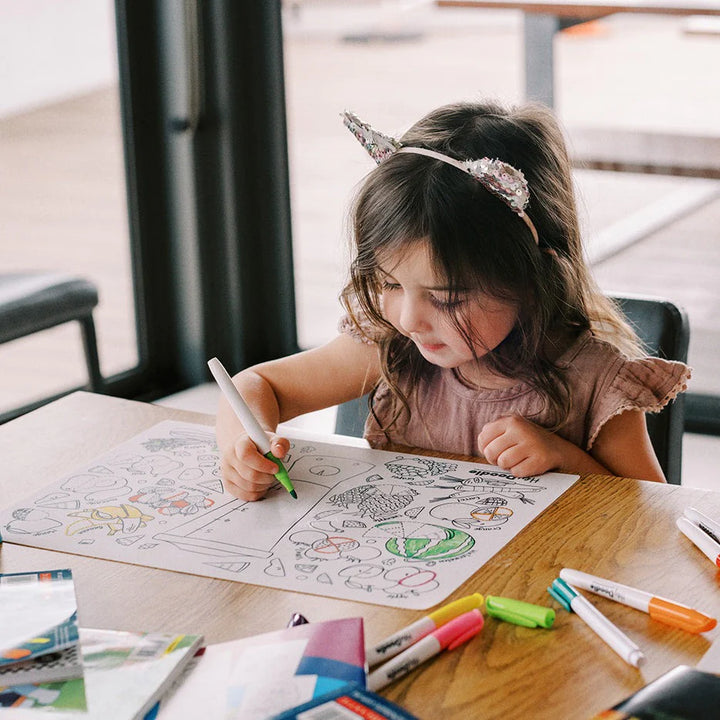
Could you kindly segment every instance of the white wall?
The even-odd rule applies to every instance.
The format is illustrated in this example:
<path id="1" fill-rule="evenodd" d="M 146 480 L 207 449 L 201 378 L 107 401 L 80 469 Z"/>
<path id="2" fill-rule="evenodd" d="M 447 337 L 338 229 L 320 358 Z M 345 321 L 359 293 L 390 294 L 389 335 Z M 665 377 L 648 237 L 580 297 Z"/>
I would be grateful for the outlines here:
<path id="1" fill-rule="evenodd" d="M 44 104 L 87 92 L 117 81 L 117 70 L 114 9 L 113 0 L 0 0 L 0 116 L 14 114 Z"/>

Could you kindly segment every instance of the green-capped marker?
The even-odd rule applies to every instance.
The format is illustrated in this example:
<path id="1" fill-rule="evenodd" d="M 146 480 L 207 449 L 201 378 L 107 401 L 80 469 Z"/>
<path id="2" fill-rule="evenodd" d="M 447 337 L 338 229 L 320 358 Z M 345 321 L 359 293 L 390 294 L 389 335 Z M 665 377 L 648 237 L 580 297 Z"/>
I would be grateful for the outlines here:
<path id="1" fill-rule="evenodd" d="M 247 434 L 262 454 L 278 465 L 278 472 L 274 474 L 277 479 L 293 498 L 297 499 L 297 494 L 286 470 L 282 462 L 271 453 L 268 437 L 245 402 L 240 393 L 222 364 L 217 358 L 213 358 L 207 362 L 210 369 L 221 390 L 244 427 Z"/>
<path id="2" fill-rule="evenodd" d="M 266 457 L 278 465 L 279 471 L 275 473 L 275 477 L 290 494 L 293 498 L 297 499 L 297 495 L 292 482 L 282 462 L 270 452 L 266 452 L 264 457 Z"/>
<path id="3" fill-rule="evenodd" d="M 526 627 L 534 627 L 550 628 L 554 622 L 555 614 L 554 609 L 513 599 L 493 596 L 486 596 L 485 601 L 486 610 L 489 615 L 503 621 Z"/>

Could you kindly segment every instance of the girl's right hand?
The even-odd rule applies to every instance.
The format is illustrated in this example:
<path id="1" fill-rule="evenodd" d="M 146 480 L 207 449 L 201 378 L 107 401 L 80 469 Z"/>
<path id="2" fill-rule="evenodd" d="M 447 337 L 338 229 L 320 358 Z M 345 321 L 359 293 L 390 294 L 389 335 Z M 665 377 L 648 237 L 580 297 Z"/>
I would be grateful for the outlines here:
<path id="1" fill-rule="evenodd" d="M 271 485 L 277 481 L 274 475 L 278 470 L 278 465 L 260 453 L 254 443 L 246 434 L 242 434 L 221 454 L 221 473 L 224 489 L 236 498 L 247 501 L 255 501 L 263 498 Z M 283 459 L 291 446 L 288 439 L 276 436 L 270 436 L 271 452 L 279 459 Z"/>

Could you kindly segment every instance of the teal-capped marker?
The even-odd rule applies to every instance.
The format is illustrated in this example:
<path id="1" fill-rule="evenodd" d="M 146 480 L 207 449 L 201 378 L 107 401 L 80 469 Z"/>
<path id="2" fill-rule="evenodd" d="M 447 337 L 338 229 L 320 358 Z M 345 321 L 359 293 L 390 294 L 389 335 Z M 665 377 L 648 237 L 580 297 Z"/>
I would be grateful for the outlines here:
<path id="1" fill-rule="evenodd" d="M 274 474 L 277 479 L 293 498 L 297 498 L 297 494 L 290 478 L 281 461 L 272 454 L 268 437 L 247 405 L 221 362 L 217 358 L 213 358 L 207 362 L 210 369 L 221 390 L 243 425 L 247 434 L 263 455 L 273 461 L 278 467 L 278 471 Z"/>
<path id="2" fill-rule="evenodd" d="M 568 612 L 573 612 L 573 609 L 571 605 L 572 600 L 577 594 L 566 582 L 559 578 L 552 582 L 551 586 L 547 588 L 548 593 Z"/>
<path id="3" fill-rule="evenodd" d="M 490 596 L 485 597 L 485 607 L 488 614 L 492 617 L 521 626 L 534 628 L 538 627 L 551 628 L 555 618 L 554 609 L 509 598 Z"/>

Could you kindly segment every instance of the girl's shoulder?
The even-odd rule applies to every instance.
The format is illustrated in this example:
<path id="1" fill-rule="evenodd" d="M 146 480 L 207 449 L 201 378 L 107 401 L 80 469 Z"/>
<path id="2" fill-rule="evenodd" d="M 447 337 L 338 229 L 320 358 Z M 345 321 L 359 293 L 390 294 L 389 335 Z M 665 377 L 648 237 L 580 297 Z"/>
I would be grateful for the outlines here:
<path id="1" fill-rule="evenodd" d="M 617 347 L 606 341 L 593 335 L 590 330 L 585 330 L 570 341 L 565 351 L 561 353 L 556 362 L 560 368 L 571 368 L 580 366 L 587 370 L 595 366 L 599 368 L 606 367 L 608 362 L 625 357 Z"/>
<path id="2" fill-rule="evenodd" d="M 347 335 L 359 342 L 370 344 L 375 344 L 381 340 L 381 332 L 370 320 L 360 307 L 359 303 L 355 297 L 350 299 L 350 305 L 352 313 L 347 312 L 339 318 L 337 329 L 340 334 Z"/>
<path id="3" fill-rule="evenodd" d="M 558 367 L 582 370 L 586 374 L 596 372 L 601 375 L 621 375 L 640 383 L 651 380 L 655 375 L 667 373 L 674 375 L 687 369 L 689 377 L 689 368 L 683 363 L 648 355 L 631 358 L 624 354 L 617 346 L 606 340 L 595 336 L 589 331 L 584 331 L 567 349 L 557 361 Z"/>
<path id="4" fill-rule="evenodd" d="M 629 358 L 611 343 L 593 336 L 589 331 L 580 336 L 557 363 L 565 369 L 572 389 L 588 395 L 587 399 L 592 418 L 589 445 L 593 442 L 603 424 L 611 417 L 627 410 L 635 410 L 652 413 L 658 412 L 680 393 L 686 390 L 692 371 L 685 363 L 667 360 L 652 356 Z"/>
<path id="5" fill-rule="evenodd" d="M 356 322 L 350 315 L 346 314 L 339 319 L 337 330 L 340 334 L 347 335 L 360 342 L 370 344 L 376 342 L 372 338 L 370 325 Z"/>

